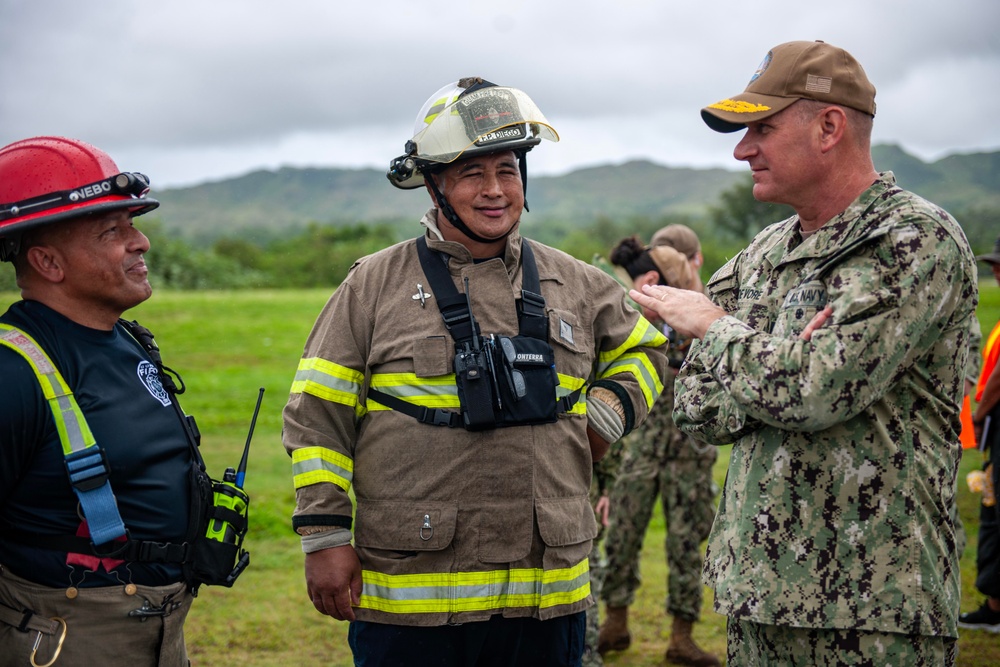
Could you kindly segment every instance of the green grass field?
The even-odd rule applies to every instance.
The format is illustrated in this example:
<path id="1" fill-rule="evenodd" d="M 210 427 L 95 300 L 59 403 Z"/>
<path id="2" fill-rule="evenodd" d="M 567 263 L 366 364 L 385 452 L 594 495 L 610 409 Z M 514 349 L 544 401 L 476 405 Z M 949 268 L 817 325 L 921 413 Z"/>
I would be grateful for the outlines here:
<path id="1" fill-rule="evenodd" d="M 305 594 L 300 545 L 289 524 L 294 501 L 289 460 L 280 443 L 281 411 L 306 337 L 330 290 L 156 293 L 151 300 L 127 314 L 153 330 L 167 365 L 180 371 L 189 388 L 181 399 L 186 412 L 196 415 L 203 434 L 203 451 L 211 472 L 219 478 L 224 468 L 239 462 L 259 387 L 266 390 L 252 445 L 246 487 L 251 495 L 251 528 L 247 543 L 253 563 L 233 589 L 204 588 L 187 623 L 188 646 L 193 664 L 203 666 L 231 664 L 252 667 L 322 664 L 336 666 L 352 664 L 346 641 L 347 626 L 316 613 Z M 632 667 L 661 665 L 670 626 L 663 613 L 666 571 L 663 555 L 665 527 L 661 513 L 655 513 L 643 550 L 643 585 L 632 613 L 634 640 L 631 650 L 606 657 L 606 664 Z M 979 497 L 967 491 L 965 473 L 980 466 L 981 456 L 970 450 L 964 457 L 959 477 L 960 513 L 970 535 L 962 560 L 963 611 L 977 607 L 982 598 L 974 589 L 976 532 Z M 1000 664 L 1000 636 L 984 633 L 962 632 L 959 665 L 982 667 Z M 711 592 L 707 593 L 702 621 L 696 627 L 696 640 L 721 656 L 725 654 L 725 619 L 711 611 Z M 980 315 L 986 333 L 1000 317 L 1000 287 L 983 282 Z M 715 469 L 717 482 L 722 485 L 729 452 L 724 447 Z M 18 297 L 0 293 L 3 308 Z"/>

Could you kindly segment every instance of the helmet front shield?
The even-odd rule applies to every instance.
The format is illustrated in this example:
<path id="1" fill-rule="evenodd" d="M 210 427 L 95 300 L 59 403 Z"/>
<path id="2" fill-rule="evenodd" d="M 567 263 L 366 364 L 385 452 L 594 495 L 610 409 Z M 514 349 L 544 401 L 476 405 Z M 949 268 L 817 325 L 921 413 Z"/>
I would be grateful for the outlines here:
<path id="1" fill-rule="evenodd" d="M 407 154 L 394 160 L 387 175 L 394 185 L 406 189 L 423 186 L 424 179 L 420 171 L 430 163 L 448 164 L 462 157 L 506 151 L 529 150 L 543 139 L 559 142 L 558 134 L 532 100 L 520 90 L 501 86 L 488 86 L 460 95 L 439 99 L 435 105 L 430 99 L 418 118 L 418 125 L 424 125 L 407 144 Z"/>
<path id="2" fill-rule="evenodd" d="M 543 138 L 558 142 L 558 134 L 532 100 L 520 90 L 504 87 L 494 86 L 480 89 L 462 96 L 448 105 L 431 119 L 427 126 L 412 139 L 417 147 L 416 159 L 449 164 L 468 151 L 479 149 L 475 152 L 495 152 L 514 149 L 528 144 L 535 145 Z"/>

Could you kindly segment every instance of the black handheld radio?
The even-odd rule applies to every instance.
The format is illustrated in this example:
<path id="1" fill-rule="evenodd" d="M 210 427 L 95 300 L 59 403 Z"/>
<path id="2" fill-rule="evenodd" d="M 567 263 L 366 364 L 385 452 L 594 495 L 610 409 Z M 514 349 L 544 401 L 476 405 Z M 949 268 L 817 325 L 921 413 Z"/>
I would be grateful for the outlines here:
<path id="1" fill-rule="evenodd" d="M 250 553 L 242 548 L 243 540 L 248 528 L 249 496 L 243 489 L 250 445 L 265 389 L 261 386 L 241 460 L 237 469 L 229 467 L 225 470 L 222 482 L 212 482 L 212 506 L 205 537 L 218 545 L 209 551 L 218 558 L 218 564 L 224 568 L 238 556 L 236 563 L 220 584 L 230 587 L 250 563 Z"/>

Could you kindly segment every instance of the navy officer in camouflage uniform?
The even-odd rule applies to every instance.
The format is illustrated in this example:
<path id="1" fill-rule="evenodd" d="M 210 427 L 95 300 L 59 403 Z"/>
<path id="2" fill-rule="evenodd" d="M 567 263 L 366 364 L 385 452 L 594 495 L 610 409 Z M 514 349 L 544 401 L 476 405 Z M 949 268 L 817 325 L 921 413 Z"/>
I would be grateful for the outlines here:
<path id="1" fill-rule="evenodd" d="M 703 579 L 715 590 L 715 609 L 728 617 L 728 661 L 735 665 L 955 665 L 960 579 L 954 512 L 962 393 L 972 320 L 978 301 L 975 260 L 960 226 L 944 210 L 897 186 L 891 172 L 876 173 L 869 151 L 876 93 L 859 63 L 844 50 L 821 42 L 790 42 L 771 49 L 743 93 L 703 109 L 703 120 L 718 132 L 746 130 L 733 154 L 750 165 L 757 200 L 790 204 L 798 214 L 766 228 L 708 282 L 710 299 L 695 292 L 652 286 L 631 295 L 683 334 L 698 337 L 676 381 L 675 423 L 704 442 L 733 445 L 726 483 L 707 549 Z"/>

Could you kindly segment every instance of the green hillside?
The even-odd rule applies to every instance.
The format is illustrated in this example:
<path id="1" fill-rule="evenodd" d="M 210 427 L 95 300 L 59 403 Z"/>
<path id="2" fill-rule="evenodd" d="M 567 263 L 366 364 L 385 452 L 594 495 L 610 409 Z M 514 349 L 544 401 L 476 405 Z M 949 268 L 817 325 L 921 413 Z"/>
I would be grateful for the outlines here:
<path id="1" fill-rule="evenodd" d="M 897 146 L 884 145 L 873 148 L 873 156 L 877 170 L 893 170 L 900 185 L 915 192 L 954 213 L 971 208 L 1000 208 L 1000 152 L 948 156 L 929 164 L 909 155 Z"/>
<path id="2" fill-rule="evenodd" d="M 616 166 L 603 166 L 583 169 L 558 177 L 539 177 L 529 180 L 529 203 L 540 217 L 564 220 L 591 220 L 603 216 L 607 217 L 660 216 L 667 214 L 704 214 L 707 205 L 715 203 L 720 192 L 730 187 L 745 176 L 744 172 L 719 169 L 702 170 L 666 167 L 646 161 L 632 161 Z"/>
<path id="3" fill-rule="evenodd" d="M 274 171 L 256 171 L 240 177 L 183 188 L 154 191 L 164 205 L 150 217 L 162 220 L 165 231 L 208 242 L 238 232 L 265 239 L 304 228 L 310 222 L 345 224 L 382 222 L 409 232 L 429 204 L 425 192 L 397 190 L 389 185 L 382 171 L 374 169 L 285 168 Z M 556 222 L 578 228 L 602 218 L 622 219 L 639 217 L 656 218 L 668 215 L 703 216 L 718 200 L 720 193 L 747 177 L 746 169 L 734 164 L 734 170 L 673 168 L 641 160 L 626 163 L 581 169 L 562 176 L 533 176 L 529 182 L 528 199 L 532 212 L 525 217 L 525 228 L 544 222 Z M 968 209 L 1000 209 L 1000 153 L 953 155 L 928 164 L 893 145 L 882 145 L 873 150 L 877 169 L 894 171 L 901 186 L 913 190 L 958 215 Z"/>

